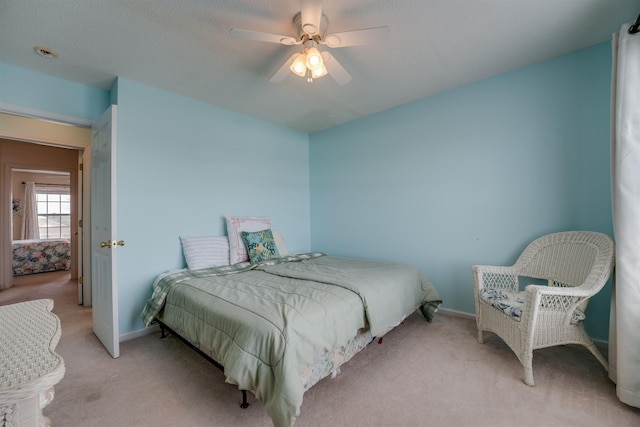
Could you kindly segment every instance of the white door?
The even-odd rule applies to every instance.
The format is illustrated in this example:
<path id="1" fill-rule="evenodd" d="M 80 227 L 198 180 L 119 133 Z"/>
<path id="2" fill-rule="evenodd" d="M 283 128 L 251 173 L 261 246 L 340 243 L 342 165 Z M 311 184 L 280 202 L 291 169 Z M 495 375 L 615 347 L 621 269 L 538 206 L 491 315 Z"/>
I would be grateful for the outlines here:
<path id="1" fill-rule="evenodd" d="M 117 107 L 113 104 L 93 126 L 92 134 L 91 185 L 91 267 L 93 331 L 114 359 L 119 356 L 119 338 L 117 272 L 116 213 L 116 129 Z"/>
<path id="2" fill-rule="evenodd" d="M 87 273 L 91 270 L 83 266 L 84 259 L 84 232 L 83 227 L 84 209 L 83 204 L 84 200 L 83 196 L 84 192 L 83 186 L 84 182 L 83 176 L 84 172 L 81 169 L 77 180 L 78 184 L 75 196 L 77 200 L 77 209 L 79 221 L 77 235 L 77 253 L 75 254 L 74 261 L 78 267 L 77 273 L 79 278 L 83 278 L 83 273 Z M 83 285 L 84 279 L 78 281 L 78 305 L 84 305 L 84 296 Z M 84 155 L 83 151 L 78 151 L 78 163 L 84 167 Z M 86 282 L 90 282 L 89 277 Z"/>

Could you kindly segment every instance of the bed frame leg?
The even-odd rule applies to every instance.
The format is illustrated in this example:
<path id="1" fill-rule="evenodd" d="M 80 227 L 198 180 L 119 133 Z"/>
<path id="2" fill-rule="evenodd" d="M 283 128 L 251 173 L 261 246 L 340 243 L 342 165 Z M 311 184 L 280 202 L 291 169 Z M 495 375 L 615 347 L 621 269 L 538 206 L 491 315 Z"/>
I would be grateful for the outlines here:
<path id="1" fill-rule="evenodd" d="M 167 337 L 166 332 L 166 328 L 164 324 L 159 322 L 159 325 L 161 330 L 161 334 L 160 339 L 165 338 Z"/>
<path id="2" fill-rule="evenodd" d="M 165 325 L 162 321 L 156 319 L 153 321 L 158 323 L 161 330 L 161 339 L 167 337 L 166 331 L 169 331 L 175 336 L 185 343 L 218 368 L 224 372 L 223 366 L 207 355 L 188 341 L 175 332 L 169 327 Z M 240 406 L 243 410 L 249 407 L 246 390 L 240 390 L 242 393 L 242 402 Z"/>
<path id="3" fill-rule="evenodd" d="M 249 407 L 249 403 L 247 401 L 247 394 L 246 390 L 241 390 L 242 394 L 242 402 L 239 406 L 243 409 L 245 409 Z"/>

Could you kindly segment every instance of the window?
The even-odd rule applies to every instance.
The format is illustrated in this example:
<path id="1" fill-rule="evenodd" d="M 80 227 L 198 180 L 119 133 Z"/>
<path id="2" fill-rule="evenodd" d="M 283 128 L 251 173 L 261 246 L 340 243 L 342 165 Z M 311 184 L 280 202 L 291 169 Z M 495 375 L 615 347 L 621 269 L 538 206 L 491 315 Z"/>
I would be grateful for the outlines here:
<path id="1" fill-rule="evenodd" d="M 71 238 L 71 219 L 70 215 L 71 209 L 71 204 L 69 187 L 51 186 L 52 187 L 36 187 L 36 194 L 39 232 L 41 239 L 48 239 Z"/>

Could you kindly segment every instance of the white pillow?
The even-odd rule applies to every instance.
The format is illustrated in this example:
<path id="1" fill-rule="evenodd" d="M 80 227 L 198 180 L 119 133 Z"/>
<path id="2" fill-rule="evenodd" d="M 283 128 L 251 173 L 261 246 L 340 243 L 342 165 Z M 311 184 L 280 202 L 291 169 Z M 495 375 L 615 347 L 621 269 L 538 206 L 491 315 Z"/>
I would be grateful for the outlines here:
<path id="1" fill-rule="evenodd" d="M 246 248 L 241 238 L 240 233 L 242 231 L 246 231 L 251 232 L 260 231 L 271 228 L 270 220 L 269 218 L 247 217 L 235 217 L 227 216 L 226 219 L 227 230 L 229 246 L 229 260 L 230 264 L 235 264 L 241 262 L 248 261 L 249 257 L 247 253 Z"/>
<path id="2" fill-rule="evenodd" d="M 283 236 L 280 232 L 276 230 L 272 230 L 273 237 L 280 256 L 288 256 L 290 255 L 286 247 L 285 240 Z"/>
<path id="3" fill-rule="evenodd" d="M 229 242 L 227 237 L 180 237 L 182 243 L 183 251 L 189 270 L 193 270 L 221 266 L 229 265 Z"/>

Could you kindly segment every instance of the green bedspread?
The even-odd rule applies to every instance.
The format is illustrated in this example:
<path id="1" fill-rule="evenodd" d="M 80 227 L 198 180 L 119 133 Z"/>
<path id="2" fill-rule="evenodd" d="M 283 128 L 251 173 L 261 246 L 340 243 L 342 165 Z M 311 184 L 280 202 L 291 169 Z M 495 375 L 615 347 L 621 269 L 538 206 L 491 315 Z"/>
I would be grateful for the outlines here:
<path id="1" fill-rule="evenodd" d="M 161 279 L 143 311 L 143 320 L 147 326 L 157 317 L 223 365 L 226 381 L 237 385 L 240 389 L 252 391 L 261 402 L 277 427 L 292 425 L 299 412 L 304 392 L 300 375 L 321 354 L 345 342 L 363 328 L 369 327 L 374 336 L 380 336 L 418 308 L 430 320 L 441 301 L 431 283 L 420 270 L 409 265 L 337 258 L 315 253 L 281 258 L 256 264 L 243 263 L 225 267 L 174 273 Z"/>

